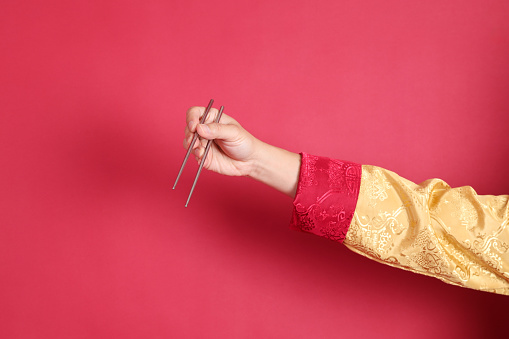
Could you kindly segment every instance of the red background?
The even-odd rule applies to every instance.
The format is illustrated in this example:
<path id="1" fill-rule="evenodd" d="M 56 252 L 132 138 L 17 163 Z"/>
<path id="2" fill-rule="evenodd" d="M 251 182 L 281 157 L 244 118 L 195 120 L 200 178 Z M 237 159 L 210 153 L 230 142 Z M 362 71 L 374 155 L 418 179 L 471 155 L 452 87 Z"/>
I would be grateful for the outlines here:
<path id="1" fill-rule="evenodd" d="M 435 279 L 380 265 L 353 253 L 337 243 L 288 229 L 292 200 L 256 182 L 204 172 L 187 210 L 184 205 L 197 165 L 192 161 L 175 191 L 170 190 L 185 152 L 182 145 L 186 109 L 193 105 L 206 105 L 212 97 L 259 139 L 288 149 L 386 167 L 416 182 L 438 176 L 453 186 L 471 185 L 481 194 L 509 194 L 508 167 L 509 4 L 506 0 L 448 1 L 111 1 L 2 1 L 0 16 L 0 194 L 0 337 L 7 338 L 310 338 L 361 337 L 396 338 L 491 338 L 507 323 L 507 297 L 449 286 Z"/>

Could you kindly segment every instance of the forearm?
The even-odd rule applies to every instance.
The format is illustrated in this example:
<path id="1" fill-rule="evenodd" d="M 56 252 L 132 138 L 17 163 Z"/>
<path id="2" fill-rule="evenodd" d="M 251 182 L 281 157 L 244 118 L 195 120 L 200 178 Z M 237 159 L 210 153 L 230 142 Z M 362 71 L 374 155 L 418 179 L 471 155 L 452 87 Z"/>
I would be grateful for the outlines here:
<path id="1" fill-rule="evenodd" d="M 301 155 L 267 144 L 261 141 L 257 140 L 257 151 L 254 158 L 252 171 L 249 176 L 254 179 L 263 183 L 293 198 L 295 197 L 300 170 L 301 160 Z"/>

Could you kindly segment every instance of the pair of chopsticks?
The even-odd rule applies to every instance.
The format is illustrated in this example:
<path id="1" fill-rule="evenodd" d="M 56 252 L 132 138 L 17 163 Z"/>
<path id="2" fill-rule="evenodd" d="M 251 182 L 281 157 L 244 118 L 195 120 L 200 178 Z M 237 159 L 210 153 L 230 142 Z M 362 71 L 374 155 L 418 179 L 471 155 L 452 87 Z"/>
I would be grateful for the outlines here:
<path id="1" fill-rule="evenodd" d="M 208 154 L 209 150 L 211 146 L 212 140 L 208 140 L 205 150 L 205 152 L 199 165 L 199 167 L 186 203 L 184 207 L 187 207 L 192 195 L 203 167 Z M 187 152 L 183 161 L 179 172 L 174 185 L 173 188 L 174 190 L 182 173 L 194 145 L 196 141 L 199 137 L 196 131 L 192 140 L 187 150 Z M 200 124 L 204 124 L 214 101 L 215 100 L 211 99 L 200 121 Z M 217 116 L 214 122 L 219 123 L 222 114 L 225 106 L 221 106 Z"/>

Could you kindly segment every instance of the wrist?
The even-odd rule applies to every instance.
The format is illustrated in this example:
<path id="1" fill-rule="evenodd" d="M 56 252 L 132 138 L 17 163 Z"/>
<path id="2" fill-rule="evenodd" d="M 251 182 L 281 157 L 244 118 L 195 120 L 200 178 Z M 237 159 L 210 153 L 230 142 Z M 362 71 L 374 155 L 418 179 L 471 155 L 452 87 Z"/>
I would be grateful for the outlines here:
<path id="1" fill-rule="evenodd" d="M 271 149 L 269 148 L 274 147 L 268 144 L 257 139 L 253 142 L 255 143 L 254 148 L 256 151 L 254 152 L 250 163 L 251 163 L 250 170 L 248 176 L 249 177 L 260 182 L 263 177 L 267 176 L 267 158 L 270 158 L 269 154 L 271 153 Z"/>
<path id="2" fill-rule="evenodd" d="M 295 194 L 300 173 L 301 155 L 282 149 L 257 140 L 258 144 L 255 149 L 258 151 L 254 154 L 251 171 L 248 176 L 256 180 L 266 184 L 293 198 Z"/>

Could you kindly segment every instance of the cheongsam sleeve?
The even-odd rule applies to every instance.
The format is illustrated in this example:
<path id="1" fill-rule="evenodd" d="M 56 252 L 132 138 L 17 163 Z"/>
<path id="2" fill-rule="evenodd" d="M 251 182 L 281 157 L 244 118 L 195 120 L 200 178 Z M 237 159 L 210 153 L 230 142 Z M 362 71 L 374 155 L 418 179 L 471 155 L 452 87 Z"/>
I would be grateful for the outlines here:
<path id="1" fill-rule="evenodd" d="M 308 232 L 342 243 L 353 251 L 376 261 L 406 270 L 434 277 L 454 285 L 509 295 L 509 196 L 477 195 L 472 187 L 452 188 L 441 179 L 430 179 L 418 185 L 388 170 L 375 166 L 363 165 L 302 153 L 302 163 L 291 223 L 291 228 Z"/>

